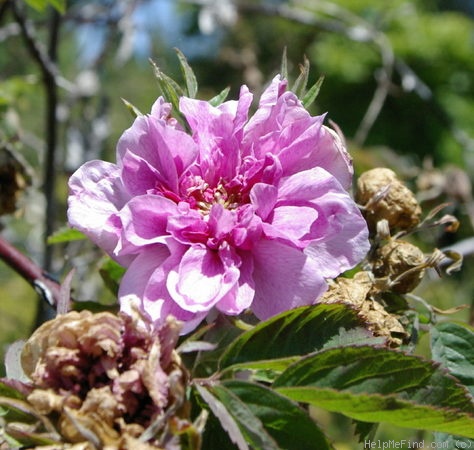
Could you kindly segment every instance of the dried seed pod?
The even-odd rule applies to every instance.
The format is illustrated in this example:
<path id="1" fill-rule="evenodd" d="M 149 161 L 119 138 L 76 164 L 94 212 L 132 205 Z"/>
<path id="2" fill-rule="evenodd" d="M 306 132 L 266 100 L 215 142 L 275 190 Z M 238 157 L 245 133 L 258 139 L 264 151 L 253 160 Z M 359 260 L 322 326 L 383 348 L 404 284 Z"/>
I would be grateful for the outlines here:
<path id="1" fill-rule="evenodd" d="M 391 229 L 410 229 L 416 226 L 420 221 L 421 209 L 413 193 L 399 180 L 397 176 L 392 170 L 385 168 L 376 168 L 363 173 L 359 178 L 357 184 L 356 201 L 365 207 L 364 215 L 371 231 L 375 231 L 377 222 L 383 219 L 387 220 Z"/>
<path id="2" fill-rule="evenodd" d="M 376 277 L 382 278 L 386 277 L 388 280 L 388 285 L 392 291 L 401 294 L 411 292 L 420 282 L 424 275 L 425 261 L 425 257 L 422 251 L 414 245 L 408 242 L 400 240 L 392 240 L 377 250 L 373 264 L 373 272 Z"/>
<path id="3" fill-rule="evenodd" d="M 341 277 L 332 281 L 327 292 L 323 296 L 322 301 L 326 303 L 338 303 L 342 302 L 352 305 L 358 312 L 358 316 L 364 320 L 368 329 L 376 335 L 386 338 L 387 345 L 391 347 L 399 347 L 407 335 L 406 331 L 398 320 L 398 317 L 385 310 L 384 306 L 372 297 L 372 293 L 374 290 L 374 280 L 373 276 L 370 272 L 362 271 L 355 274 L 354 278 L 345 278 Z"/>

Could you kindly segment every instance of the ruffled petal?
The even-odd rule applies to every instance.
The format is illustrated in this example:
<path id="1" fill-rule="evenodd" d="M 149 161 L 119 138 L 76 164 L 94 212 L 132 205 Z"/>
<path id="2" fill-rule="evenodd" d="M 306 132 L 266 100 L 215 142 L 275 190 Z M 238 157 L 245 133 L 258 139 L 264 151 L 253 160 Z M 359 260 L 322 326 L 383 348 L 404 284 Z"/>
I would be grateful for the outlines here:
<path id="1" fill-rule="evenodd" d="M 178 192 L 178 179 L 182 174 L 197 157 L 197 148 L 191 137 L 185 133 L 172 127 L 161 121 L 154 120 L 148 116 L 140 116 L 135 121 L 131 128 L 125 131 L 118 143 L 117 150 L 119 164 L 123 169 L 124 182 L 134 195 L 146 193 L 150 189 L 154 189 L 158 183 L 161 188 L 174 192 Z M 146 161 L 146 164 L 152 167 L 157 175 L 155 182 L 149 185 L 141 180 L 141 169 L 144 165 L 142 161 Z M 129 153 L 135 154 L 135 158 L 125 156 Z"/>
<path id="2" fill-rule="evenodd" d="M 340 137 L 332 130 L 326 126 L 322 126 L 323 116 L 310 118 L 302 123 L 292 125 L 285 130 L 285 142 L 280 143 L 282 149 L 279 153 L 279 157 L 286 174 L 287 175 L 317 167 L 321 167 L 333 175 L 346 190 L 351 187 L 353 172 L 352 160 L 347 151 Z"/>
<path id="3" fill-rule="evenodd" d="M 246 309 L 250 307 L 255 295 L 255 284 L 252 276 L 254 268 L 253 258 L 249 252 L 245 252 L 240 254 L 241 263 L 239 267 L 240 275 L 238 281 L 231 289 L 216 305 L 216 309 L 226 314 L 235 315 L 242 313 Z"/>
<path id="4" fill-rule="evenodd" d="M 287 240 L 297 247 L 304 248 L 306 245 L 306 241 L 311 235 L 312 228 L 315 224 L 318 218 L 318 209 L 308 206 L 295 206 L 289 205 L 287 206 L 281 206 L 274 209 L 271 219 L 271 227 L 265 227 L 265 233 L 267 237 L 273 237 Z"/>
<path id="5" fill-rule="evenodd" d="M 320 237 L 312 240 L 303 251 L 321 267 L 321 273 L 328 278 L 333 278 L 358 264 L 366 255 L 370 247 L 367 225 L 356 205 L 350 202 L 345 195 L 326 195 L 319 200 L 318 210 L 320 211 L 320 216 L 324 216 L 325 221 L 321 220 L 321 226 Z"/>
<path id="6" fill-rule="evenodd" d="M 312 258 L 320 267 L 319 271 L 325 277 L 334 277 L 346 270 L 353 267 L 363 259 L 369 249 L 368 232 L 367 225 L 357 206 L 349 195 L 336 179 L 322 168 L 314 168 L 291 176 L 284 180 L 279 190 L 279 198 L 275 210 L 273 228 L 291 237 L 299 239 L 306 254 Z M 295 204 L 300 205 L 301 211 L 301 220 L 296 221 L 299 225 L 287 221 L 289 215 L 282 216 L 278 211 L 283 207 L 283 212 L 289 212 L 288 208 Z M 314 213 L 310 212 L 308 208 L 313 209 Z M 303 227 L 306 222 L 308 227 Z"/>
<path id="7" fill-rule="evenodd" d="M 250 193 L 250 199 L 252 204 L 255 208 L 255 212 L 262 220 L 266 220 L 272 211 L 274 207 L 277 200 L 278 195 L 278 191 L 277 187 L 268 184 L 260 183 L 256 183 L 253 187 Z"/>
<path id="8" fill-rule="evenodd" d="M 127 201 L 129 197 L 122 183 L 118 167 L 114 164 L 101 161 L 91 161 L 81 166 L 69 179 L 68 220 L 70 225 L 84 233 L 96 244 L 111 255 L 118 242 L 121 231 L 121 224 L 117 214 Z"/>
<path id="9" fill-rule="evenodd" d="M 255 285 L 255 296 L 252 306 L 252 310 L 259 319 L 263 320 L 282 312 L 300 306 L 313 304 L 324 293 L 327 288 L 326 282 L 320 273 L 320 265 L 300 251 L 282 244 L 276 241 L 262 240 L 253 251 L 254 262 L 255 266 L 253 274 Z"/>
<path id="10" fill-rule="evenodd" d="M 285 205 L 301 205 L 313 203 L 319 198 L 329 193 L 342 193 L 346 195 L 348 199 L 353 203 L 346 191 L 337 180 L 327 171 L 316 166 L 315 168 L 294 174 L 282 180 L 278 190 L 278 200 L 276 206 Z"/>
<path id="11" fill-rule="evenodd" d="M 173 299 L 181 308 L 194 313 L 209 311 L 220 300 L 225 296 L 238 280 L 239 272 L 237 266 L 241 261 L 232 261 L 228 256 L 229 249 L 224 246 L 217 252 L 199 244 L 195 244 L 189 248 L 183 256 L 178 267 L 171 271 L 168 276 L 167 287 Z"/>
<path id="12" fill-rule="evenodd" d="M 164 262 L 169 258 L 170 253 L 167 247 L 163 245 L 156 245 L 137 256 L 124 275 L 121 281 L 118 294 L 121 311 L 133 316 L 135 315 L 134 308 L 146 314 L 151 321 L 157 321 L 161 316 L 161 310 L 164 300 L 157 295 L 154 302 L 148 303 L 144 308 L 145 292 L 148 287 L 153 275 Z"/>
<path id="13" fill-rule="evenodd" d="M 177 205 L 167 198 L 155 195 L 144 195 L 135 197 L 126 204 L 120 213 L 120 218 L 123 225 L 123 230 L 120 242 L 115 251 L 116 255 L 138 252 L 141 247 L 158 243 L 163 243 L 163 239 L 168 233 L 167 229 L 169 217 L 178 214 L 178 209 Z"/>
<path id="14" fill-rule="evenodd" d="M 180 109 L 185 116 L 193 132 L 193 136 L 200 149 L 200 167 L 202 175 L 211 186 L 216 186 L 220 179 L 230 180 L 234 178 L 237 169 L 240 165 L 241 157 L 239 149 L 243 131 L 243 127 L 247 120 L 248 112 L 252 100 L 252 96 L 246 87 L 242 87 L 239 101 L 228 101 L 218 107 L 214 107 L 207 102 L 183 97 L 180 101 Z"/>

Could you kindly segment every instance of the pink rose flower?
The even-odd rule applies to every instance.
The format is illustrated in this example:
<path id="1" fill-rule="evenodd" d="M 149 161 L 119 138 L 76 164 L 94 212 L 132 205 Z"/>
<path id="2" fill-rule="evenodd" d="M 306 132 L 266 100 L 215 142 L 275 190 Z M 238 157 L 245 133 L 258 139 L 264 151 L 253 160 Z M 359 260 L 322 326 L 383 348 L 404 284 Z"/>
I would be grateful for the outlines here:
<path id="1" fill-rule="evenodd" d="M 367 226 L 356 205 L 348 193 L 353 175 L 352 164 L 341 139 L 323 124 L 324 116 L 311 117 L 294 94 L 287 90 L 287 83 L 277 76 L 263 94 L 255 114 L 248 118 L 253 96 L 244 85 L 241 89 L 239 99 L 213 107 L 208 102 L 184 97 L 180 98 L 180 110 L 189 124 L 191 136 L 170 116 L 171 106 L 160 97 L 154 104 L 150 115 L 139 116 L 119 140 L 117 148 L 117 164 L 93 160 L 80 167 L 71 177 L 68 216 L 70 224 L 84 233 L 127 269 L 120 286 L 119 297 L 122 311 L 130 312 L 133 304 L 159 323 L 170 314 L 185 322 L 184 332 L 191 331 L 213 308 L 227 315 L 236 315 L 250 308 L 260 320 L 292 308 L 315 303 L 327 288 L 326 279 L 335 277 L 358 263 L 369 249 Z"/>

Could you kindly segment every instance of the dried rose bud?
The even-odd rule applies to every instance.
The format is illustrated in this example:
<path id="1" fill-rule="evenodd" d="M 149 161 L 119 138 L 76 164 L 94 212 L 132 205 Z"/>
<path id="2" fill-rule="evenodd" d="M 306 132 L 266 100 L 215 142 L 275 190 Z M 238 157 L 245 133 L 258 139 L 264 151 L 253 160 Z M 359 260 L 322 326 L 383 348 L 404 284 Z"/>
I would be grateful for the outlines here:
<path id="1" fill-rule="evenodd" d="M 160 448 L 153 438 L 165 429 L 167 421 L 180 411 L 183 403 L 187 375 L 174 348 L 178 339 L 180 327 L 174 319 L 169 318 L 158 331 L 141 322 L 139 327 L 137 321 L 125 314 L 115 315 L 107 312 L 94 314 L 88 311 L 65 313 L 44 324 L 34 332 L 25 345 L 21 357 L 23 369 L 33 382 L 34 390 L 26 398 L 39 414 L 53 414 L 58 432 L 65 442 L 72 443 L 89 442 L 93 444 L 92 448 L 129 448 L 124 442 L 130 443 L 139 438 L 147 428 L 158 420 L 156 430 L 143 446 L 133 447 L 139 449 Z M 171 407 L 173 414 L 168 413 Z"/>
<path id="2" fill-rule="evenodd" d="M 411 292 L 420 282 L 424 275 L 425 261 L 425 257 L 422 251 L 414 245 L 408 242 L 400 240 L 392 240 L 377 250 L 373 264 L 373 272 L 376 277 L 382 278 L 386 277 L 388 281 L 388 285 L 392 291 L 401 294 Z"/>
<path id="3" fill-rule="evenodd" d="M 398 317 L 385 310 L 384 306 L 375 299 L 376 295 L 371 295 L 378 290 L 373 286 L 375 281 L 373 276 L 370 272 L 362 271 L 355 274 L 354 278 L 347 278 L 341 277 L 331 281 L 328 291 L 324 295 L 322 301 L 326 303 L 339 303 L 341 302 L 349 304 L 357 310 L 359 316 L 366 324 L 367 328 L 373 332 L 376 336 L 381 336 L 386 338 L 388 347 L 397 347 L 401 345 L 403 340 L 407 335 L 406 331 L 398 320 Z"/>
<path id="4" fill-rule="evenodd" d="M 391 229 L 410 229 L 417 225 L 420 221 L 421 209 L 413 193 L 399 180 L 397 176 L 392 170 L 385 168 L 376 168 L 363 173 L 359 178 L 357 184 L 356 201 L 365 207 L 364 215 L 371 230 L 375 231 L 377 222 L 383 219 L 387 220 Z"/>

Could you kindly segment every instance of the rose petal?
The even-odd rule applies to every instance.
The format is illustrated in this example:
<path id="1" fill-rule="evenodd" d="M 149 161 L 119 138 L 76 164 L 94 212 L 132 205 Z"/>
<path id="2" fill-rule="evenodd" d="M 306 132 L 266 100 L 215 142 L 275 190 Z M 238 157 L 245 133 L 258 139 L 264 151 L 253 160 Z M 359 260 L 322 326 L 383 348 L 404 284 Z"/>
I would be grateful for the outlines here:
<path id="1" fill-rule="evenodd" d="M 132 192 L 141 184 L 142 188 L 137 194 L 144 194 L 143 185 L 140 181 L 140 167 L 143 167 L 143 163 L 137 164 L 130 156 L 126 158 L 127 152 L 136 155 L 135 161 L 143 160 L 148 165 L 154 168 L 159 175 L 156 181 L 164 188 L 172 192 L 178 192 L 178 178 L 183 172 L 197 157 L 197 149 L 191 137 L 183 132 L 167 125 L 161 121 L 157 121 L 147 116 L 140 116 L 135 121 L 132 127 L 125 131 L 118 143 L 117 150 L 119 165 L 123 166 L 124 179 Z M 154 188 L 154 183 L 147 188 Z"/>
<path id="2" fill-rule="evenodd" d="M 68 220 L 70 225 L 86 234 L 95 243 L 111 255 L 118 242 L 121 231 L 121 224 L 118 218 L 117 213 L 123 206 L 129 198 L 120 178 L 120 172 L 117 165 L 101 161 L 90 161 L 77 170 L 71 177 L 69 181 L 70 194 L 68 200 Z M 120 261 L 125 264 L 129 261 L 125 259 Z"/>
<path id="3" fill-rule="evenodd" d="M 253 259 L 250 253 L 246 252 L 240 255 L 241 263 L 239 267 L 240 276 L 238 281 L 224 297 L 216 304 L 216 308 L 223 313 L 231 315 L 236 315 L 241 313 L 246 309 L 250 307 L 255 295 L 255 285 L 252 274 L 254 268 Z"/>
<path id="4" fill-rule="evenodd" d="M 266 220 L 269 215 L 273 209 L 275 205 L 277 199 L 278 193 L 278 189 L 274 186 L 267 184 L 262 183 L 258 183 L 253 186 L 251 191 L 250 196 L 251 201 L 255 208 L 255 212 L 262 220 Z"/>
<path id="5" fill-rule="evenodd" d="M 191 312 L 198 312 L 209 311 L 222 297 L 226 295 L 238 280 L 240 272 L 236 266 L 241 261 L 234 261 L 224 256 L 229 249 L 221 248 L 218 252 L 208 249 L 205 245 L 195 244 L 186 251 L 181 260 L 178 268 L 171 270 L 168 276 L 167 287 L 173 299 L 181 308 Z"/>
<path id="6" fill-rule="evenodd" d="M 255 266 L 253 274 L 255 285 L 255 296 L 252 306 L 252 310 L 259 319 L 264 320 L 272 316 L 287 310 L 300 306 L 313 304 L 327 288 L 327 284 L 319 272 L 320 268 L 319 264 L 315 262 L 300 251 L 275 241 L 262 240 L 255 248 L 253 252 Z"/>
<path id="7" fill-rule="evenodd" d="M 119 245 L 114 252 L 118 255 L 121 255 L 138 251 L 142 246 L 159 243 L 163 243 L 163 237 L 168 234 L 167 228 L 169 217 L 178 214 L 178 210 L 177 205 L 170 200 L 160 196 L 154 195 L 143 195 L 135 197 L 129 202 L 125 206 L 120 213 L 120 217 L 123 225 L 123 234 Z"/>

